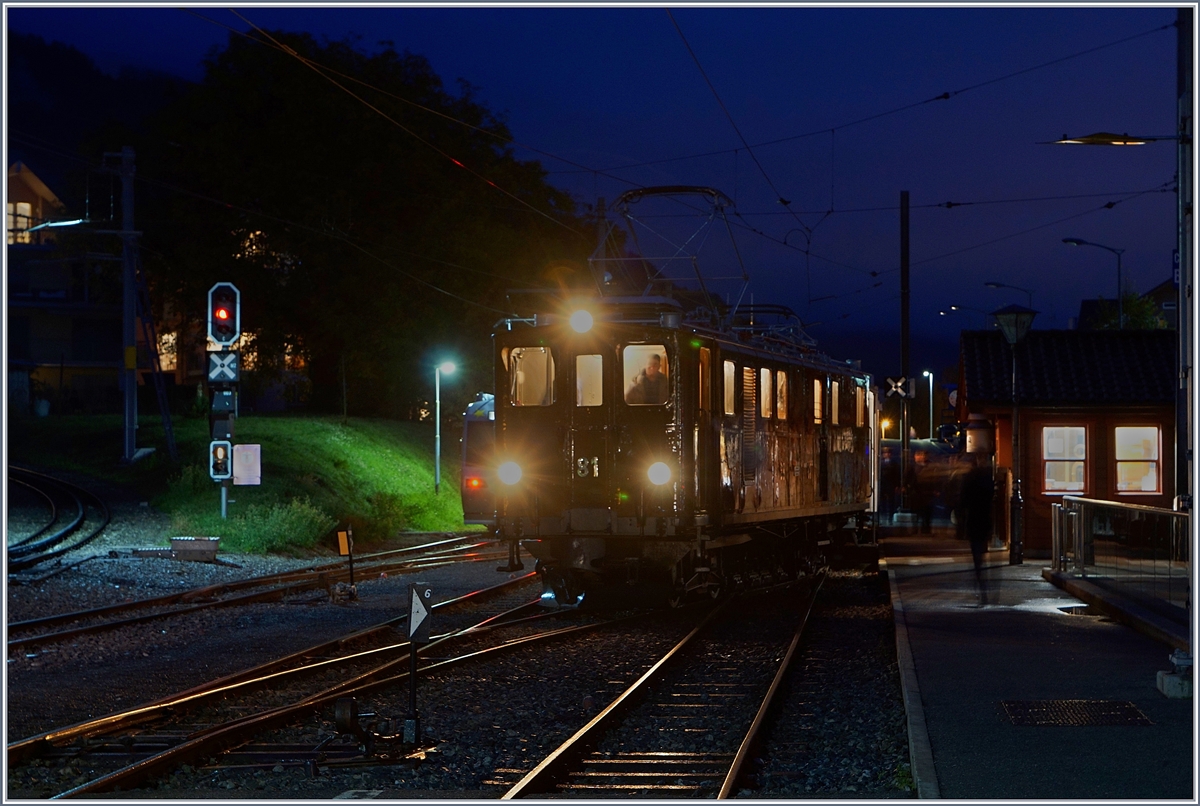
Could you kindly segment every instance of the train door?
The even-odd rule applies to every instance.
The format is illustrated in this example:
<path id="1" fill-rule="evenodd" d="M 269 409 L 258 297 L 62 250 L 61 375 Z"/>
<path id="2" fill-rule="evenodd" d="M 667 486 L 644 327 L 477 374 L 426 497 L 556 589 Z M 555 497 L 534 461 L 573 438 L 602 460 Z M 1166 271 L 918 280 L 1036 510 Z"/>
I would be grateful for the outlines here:
<path id="1" fill-rule="evenodd" d="M 681 483 L 682 453 L 680 426 L 675 402 L 683 385 L 679 381 L 680 364 L 675 346 L 658 335 L 643 341 L 627 342 L 619 346 L 617 359 L 616 420 L 619 424 L 616 449 L 617 479 L 625 512 L 635 511 L 639 529 L 657 529 L 663 522 L 659 518 L 672 516 L 675 506 L 674 491 L 685 486 Z"/>
<path id="2" fill-rule="evenodd" d="M 571 358 L 571 385 L 574 390 L 568 439 L 568 455 L 570 478 L 570 502 L 573 530 L 600 531 L 609 529 L 607 509 L 610 504 L 611 474 L 613 466 L 611 431 L 613 378 L 615 371 L 613 356 L 600 345 L 583 348 Z"/>

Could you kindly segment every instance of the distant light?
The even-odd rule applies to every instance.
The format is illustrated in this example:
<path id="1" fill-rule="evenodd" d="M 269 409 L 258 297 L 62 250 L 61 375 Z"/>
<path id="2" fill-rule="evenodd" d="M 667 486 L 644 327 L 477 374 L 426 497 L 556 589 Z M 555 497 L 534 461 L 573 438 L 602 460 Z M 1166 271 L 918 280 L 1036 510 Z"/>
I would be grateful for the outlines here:
<path id="1" fill-rule="evenodd" d="M 1109 145 L 1114 146 L 1131 146 L 1142 145 L 1154 140 L 1167 138 L 1132 136 L 1128 134 L 1117 134 L 1105 132 L 1100 132 L 1072 138 L 1064 134 L 1060 140 L 1051 141 L 1055 144 Z"/>
<path id="2" fill-rule="evenodd" d="M 502 482 L 510 486 L 518 483 L 522 477 L 522 470 L 516 462 L 509 461 L 500 465 L 497 470 L 497 475 Z"/>
<path id="3" fill-rule="evenodd" d="M 649 467 L 648 474 L 649 480 L 654 484 L 660 486 L 670 481 L 671 475 L 671 471 L 668 465 L 662 462 L 656 462 Z"/>
<path id="4" fill-rule="evenodd" d="M 572 313 L 569 319 L 570 326 L 578 333 L 587 333 L 593 326 L 594 321 L 590 312 L 581 309 Z"/>
<path id="5" fill-rule="evenodd" d="M 476 490 L 483 489 L 485 486 L 483 479 L 478 477 L 468 477 L 465 481 L 465 486 L 472 490 Z"/>
<path id="6" fill-rule="evenodd" d="M 456 370 L 456 364 L 453 362 L 447 361 L 440 364 L 437 368 L 443 374 L 453 374 Z"/>
<path id="7" fill-rule="evenodd" d="M 927 370 L 922 372 L 922 376 L 925 377 L 931 377 L 932 375 L 933 374 L 929 371 Z"/>

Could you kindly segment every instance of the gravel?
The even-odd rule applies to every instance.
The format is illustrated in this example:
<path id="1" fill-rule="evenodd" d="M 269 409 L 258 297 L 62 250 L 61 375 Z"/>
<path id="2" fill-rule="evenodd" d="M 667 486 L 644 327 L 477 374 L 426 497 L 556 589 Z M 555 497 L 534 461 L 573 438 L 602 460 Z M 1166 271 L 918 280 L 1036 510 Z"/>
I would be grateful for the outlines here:
<path id="1" fill-rule="evenodd" d="M 355 791 L 360 796 L 400 799 L 496 798 L 635 679 L 688 629 L 684 615 L 668 614 L 643 627 L 596 631 L 558 642 L 552 650 L 507 653 L 479 664 L 422 677 L 420 706 L 424 733 L 436 743 L 420 762 L 357 768 L 330 768 L 311 778 L 302 767 L 280 765 L 268 770 L 185 768 L 135 791 L 112 793 L 115 799 L 192 798 L 327 799 Z M 359 580 L 359 599 L 353 603 L 269 604 L 199 611 L 185 620 L 157 622 L 9 654 L 7 665 L 7 741 L 130 707 L 406 612 L 407 583 L 419 578 L 433 587 L 438 601 L 506 578 L 491 561 L 427 570 L 418 575 Z M 913 797 L 889 605 L 874 577 L 850 572 L 834 576 L 811 623 L 814 636 L 799 663 L 789 705 L 775 730 L 781 739 L 769 747 L 753 798 L 849 798 Z M 298 558 L 219 554 L 224 565 L 127 556 L 130 548 L 169 546 L 169 519 L 134 500 L 114 505 L 114 525 L 82 553 L 100 556 L 33 584 L 6 587 L 7 622 L 82 609 L 331 561 L 332 554 Z M 86 773 L 86 761 L 77 759 L 9 772 L 8 797 L 48 797 Z M 320 714 L 272 739 L 317 743 L 332 731 L 332 714 Z M 402 719 L 407 710 L 407 689 L 381 692 L 359 709 Z M 795 726 L 802 740 L 779 730 L 785 725 Z"/>

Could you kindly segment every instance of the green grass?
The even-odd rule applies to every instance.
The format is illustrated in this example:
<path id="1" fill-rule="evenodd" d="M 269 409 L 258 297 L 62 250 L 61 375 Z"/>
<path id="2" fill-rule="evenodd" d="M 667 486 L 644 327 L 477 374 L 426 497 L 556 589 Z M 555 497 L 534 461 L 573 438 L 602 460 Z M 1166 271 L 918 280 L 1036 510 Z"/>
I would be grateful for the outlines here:
<path id="1" fill-rule="evenodd" d="M 135 489 L 155 507 L 171 516 L 175 535 L 221 536 L 223 548 L 230 551 L 292 553 L 319 546 L 336 546 L 334 531 L 352 526 L 357 549 L 401 540 L 403 531 L 463 531 L 457 434 L 443 433 L 442 480 L 440 496 L 433 492 L 433 430 L 430 424 L 332 417 L 248 416 L 237 419 L 235 443 L 262 445 L 262 485 L 229 487 L 227 519 L 220 518 L 220 486 L 208 477 L 208 420 L 176 417 L 173 424 L 181 465 L 169 463 L 160 418 L 140 417 L 137 446 L 155 446 L 157 453 L 130 466 L 122 464 L 123 422 L 120 416 L 84 415 L 10 420 L 8 427 L 9 462 L 71 471 Z"/>

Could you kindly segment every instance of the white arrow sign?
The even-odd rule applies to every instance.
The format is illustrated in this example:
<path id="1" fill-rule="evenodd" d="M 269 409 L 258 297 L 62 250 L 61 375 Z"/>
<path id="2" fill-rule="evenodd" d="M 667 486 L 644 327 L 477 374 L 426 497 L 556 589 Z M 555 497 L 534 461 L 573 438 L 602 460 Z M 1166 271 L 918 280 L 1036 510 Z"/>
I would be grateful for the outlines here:
<path id="1" fill-rule="evenodd" d="M 418 590 L 414 587 L 411 591 L 411 602 L 409 622 L 409 635 L 410 639 L 416 635 L 421 625 L 428 616 L 428 610 L 421 600 L 421 596 Z"/>

